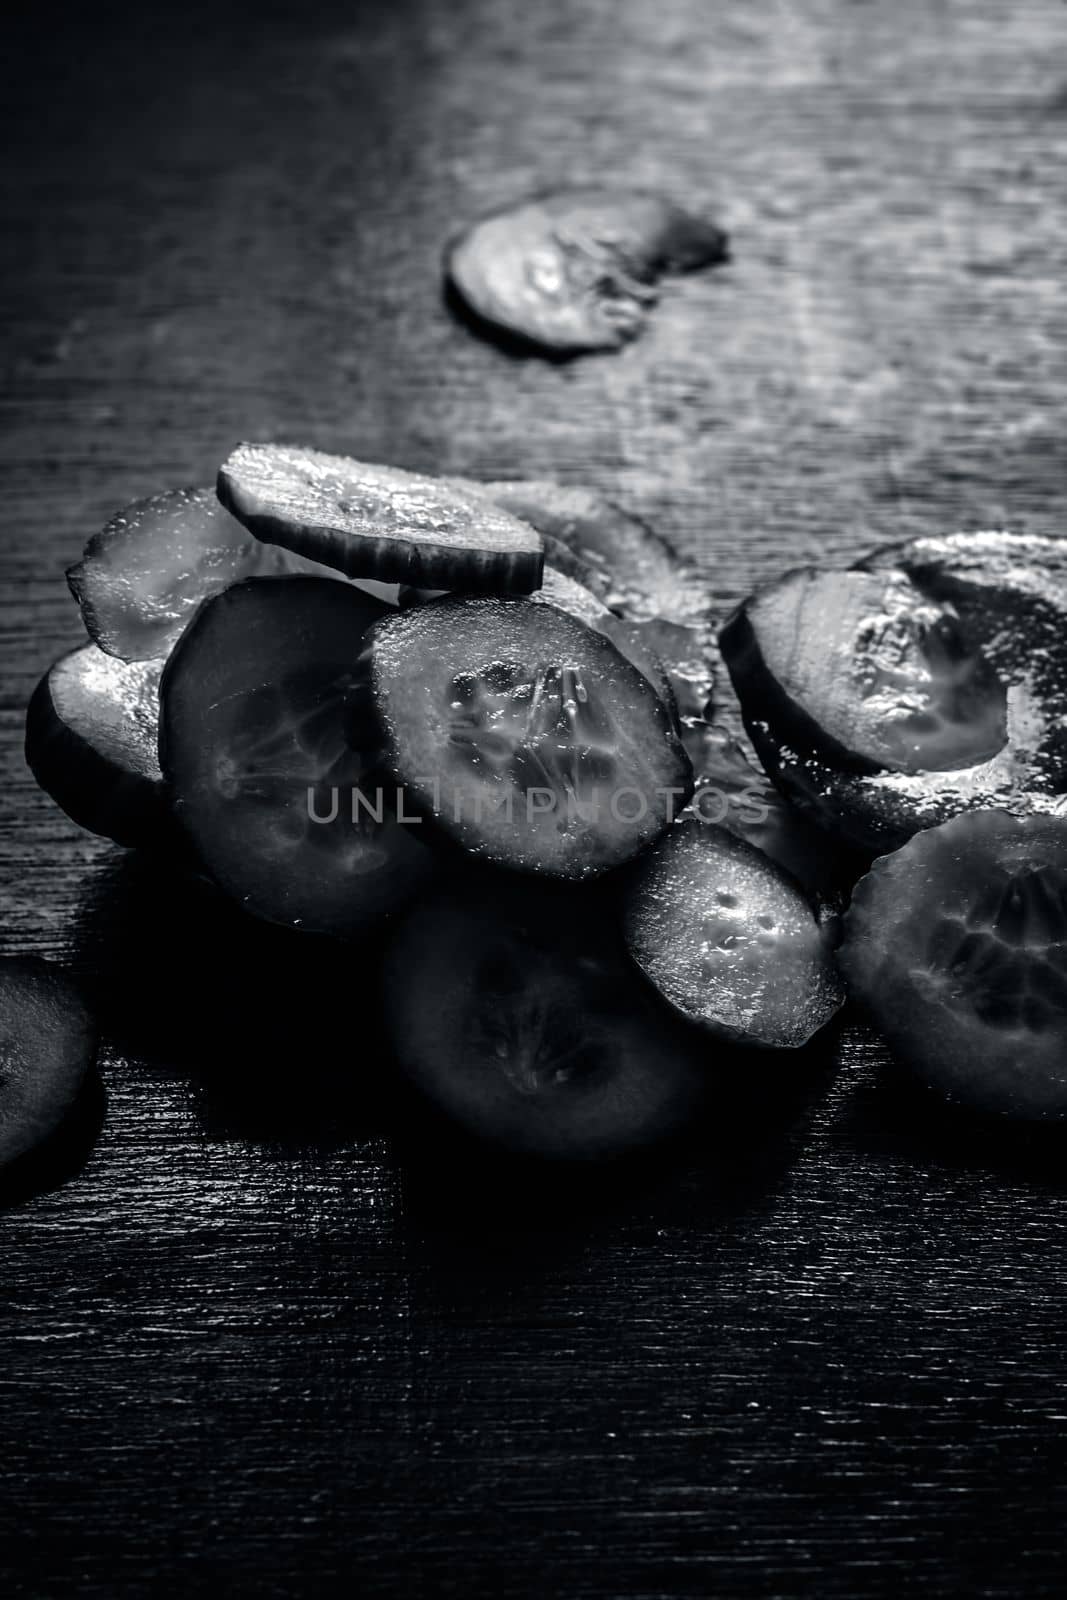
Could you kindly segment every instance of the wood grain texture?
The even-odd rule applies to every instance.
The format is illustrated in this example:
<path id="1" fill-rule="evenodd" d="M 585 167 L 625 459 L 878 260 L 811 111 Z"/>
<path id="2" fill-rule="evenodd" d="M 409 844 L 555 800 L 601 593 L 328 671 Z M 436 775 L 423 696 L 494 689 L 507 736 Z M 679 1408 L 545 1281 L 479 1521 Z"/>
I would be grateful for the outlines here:
<path id="1" fill-rule="evenodd" d="M 79 1176 L 2 1214 L 4 1354 L 0 1367 L 0 1593 L 37 1600 L 202 1594 L 297 1596 L 843 1597 L 1058 1596 L 1063 1592 L 1067 1408 L 1067 1217 L 1062 1143 L 1027 1133 L 999 1141 L 896 1086 L 876 1040 L 849 1023 L 819 1062 L 749 1084 L 761 1111 L 659 1173 L 521 1200 L 406 1126 L 377 1069 L 361 962 L 243 931 L 201 892 L 74 830 L 33 787 L 20 753 L 23 709 L 37 674 L 79 635 L 61 571 L 113 509 L 162 485 L 208 480 L 236 438 L 285 438 L 429 469 L 594 484 L 648 515 L 697 560 L 721 606 L 783 566 L 921 531 L 994 525 L 1058 531 L 1062 526 L 1067 117 L 1059 3 L 981 0 L 540 0 L 396 0 L 389 5 L 98 7 L 74 21 L 40 10 L 5 37 L 6 173 L 0 309 L 6 336 L 0 572 L 0 883 L 3 947 L 69 959 L 95 991 L 105 1023 L 106 1126 Z M 441 243 L 465 218 L 555 181 L 607 176 L 712 204 L 734 235 L 732 266 L 668 285 L 645 337 L 621 354 L 561 365 L 515 360 L 456 325 L 441 302 Z"/>

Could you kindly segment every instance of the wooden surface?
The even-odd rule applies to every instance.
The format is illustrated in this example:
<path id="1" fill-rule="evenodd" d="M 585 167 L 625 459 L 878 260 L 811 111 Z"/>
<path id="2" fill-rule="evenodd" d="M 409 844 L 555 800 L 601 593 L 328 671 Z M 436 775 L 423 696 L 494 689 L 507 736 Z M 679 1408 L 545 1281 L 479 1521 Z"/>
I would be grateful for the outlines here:
<path id="1" fill-rule="evenodd" d="M 234 439 L 284 437 L 424 468 L 595 484 L 646 514 L 697 557 L 721 605 L 783 565 L 953 526 L 1063 527 L 1067 118 L 1062 6 L 1055 0 L 656 0 L 394 0 L 390 5 L 86 8 L 80 23 L 38 7 L 5 35 L 6 180 L 0 297 L 4 329 L 0 853 L 3 948 L 69 959 L 94 987 L 105 1023 L 106 1125 L 79 1175 L 0 1217 L 4 1321 L 0 1384 L 0 1594 L 40 1600 L 196 1594 L 517 1597 L 830 1596 L 1060 1596 L 1064 1587 L 1067 1265 L 1062 1141 L 993 1138 L 895 1088 L 875 1040 L 850 1024 L 820 1062 L 753 1086 L 761 1114 L 653 1176 L 515 1199 L 497 1177 L 405 1134 L 362 1017 L 360 963 L 243 932 L 190 888 L 71 827 L 32 785 L 21 758 L 22 708 L 41 668 L 79 635 L 61 571 L 114 508 L 161 485 L 209 479 Z M 645 338 L 622 354 L 561 366 L 514 360 L 455 325 L 441 302 L 438 251 L 459 220 L 554 181 L 606 176 L 712 203 L 734 234 L 732 266 L 668 286 Z"/>

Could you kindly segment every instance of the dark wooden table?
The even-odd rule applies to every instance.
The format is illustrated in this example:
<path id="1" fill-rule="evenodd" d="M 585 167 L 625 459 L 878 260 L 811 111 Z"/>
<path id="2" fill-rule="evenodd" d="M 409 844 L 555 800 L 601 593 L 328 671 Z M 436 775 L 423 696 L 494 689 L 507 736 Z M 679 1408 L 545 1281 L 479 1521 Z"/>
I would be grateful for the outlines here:
<path id="1" fill-rule="evenodd" d="M 39 1600 L 199 1594 L 516 1597 L 831 1596 L 1059 1596 L 1064 1592 L 1067 1252 L 1064 1144 L 1025 1135 L 1000 1141 L 896 1087 L 875 1039 L 849 1024 L 824 1061 L 758 1086 L 764 1114 L 666 1173 L 516 1199 L 491 1176 L 399 1131 L 378 1086 L 357 957 L 305 953 L 225 918 L 192 888 L 74 829 L 33 786 L 20 755 L 23 708 L 37 674 L 80 630 L 61 572 L 109 512 L 159 485 L 206 480 L 236 438 L 288 438 L 424 468 L 594 484 L 648 515 L 699 561 L 721 606 L 780 567 L 912 532 L 962 526 L 1063 527 L 1067 121 L 1062 6 L 1053 0 L 559 0 L 233 7 L 27 9 L 3 37 L 7 151 L 0 293 L 5 334 L 0 853 L 3 946 L 71 961 L 99 996 L 108 1118 L 80 1172 L 0 1217 L 5 1339 L 0 1367 L 0 1594 Z M 559 366 L 513 359 L 457 326 L 441 302 L 438 251 L 459 219 L 562 178 L 644 182 L 720 209 L 735 238 L 731 267 L 670 285 L 644 339 L 621 355 Z"/>

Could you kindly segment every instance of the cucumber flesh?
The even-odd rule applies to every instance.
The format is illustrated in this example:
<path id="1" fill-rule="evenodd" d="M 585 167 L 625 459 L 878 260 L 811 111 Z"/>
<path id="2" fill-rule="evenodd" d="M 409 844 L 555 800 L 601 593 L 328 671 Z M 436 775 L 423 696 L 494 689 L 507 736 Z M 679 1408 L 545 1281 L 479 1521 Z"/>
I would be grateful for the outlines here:
<path id="1" fill-rule="evenodd" d="M 388 1031 L 400 1068 L 430 1101 L 471 1134 L 530 1156 L 585 1160 L 622 1155 L 678 1132 L 695 1118 L 707 1091 L 707 1050 L 677 1027 L 640 982 L 635 982 L 612 918 L 583 891 L 563 885 L 522 883 L 501 896 L 498 888 L 470 888 L 469 880 L 461 891 L 451 884 L 414 910 L 396 932 L 385 962 L 385 1012 Z"/>
<path id="2" fill-rule="evenodd" d="M 51 963 L 32 957 L 0 958 L 0 1171 L 35 1151 L 57 1133 L 75 1107 L 93 1061 L 96 1031 L 78 989 L 69 977 Z"/>
<path id="3" fill-rule="evenodd" d="M 845 760 L 777 695 L 766 693 L 743 610 L 723 632 L 723 648 L 742 701 L 746 726 L 763 765 L 781 791 L 811 819 L 857 849 L 870 853 L 896 849 L 919 830 L 936 826 L 965 811 L 991 807 L 1017 815 L 1055 816 L 1067 813 L 1067 561 L 1065 540 L 997 532 L 924 539 L 875 551 L 860 563 L 854 576 L 899 587 L 901 581 L 911 584 L 923 604 L 953 618 L 968 646 L 982 656 L 1005 690 L 1005 743 L 989 757 L 955 769 L 907 771 L 875 770 L 869 761 Z M 981 694 L 975 728 L 999 726 L 996 699 Z"/>
<path id="4" fill-rule="evenodd" d="M 623 650 L 635 660 L 638 651 L 662 664 L 671 685 L 671 693 L 686 737 L 697 736 L 712 699 L 718 655 L 706 585 L 670 544 L 647 523 L 590 489 L 562 486 L 546 480 L 513 480 L 471 485 L 538 530 L 545 539 L 547 561 L 557 570 L 581 583 L 627 624 L 634 648 Z M 571 556 L 569 562 L 560 553 L 560 547 Z"/>
<path id="5" fill-rule="evenodd" d="M 635 867 L 625 911 L 625 934 L 632 957 L 664 998 L 689 1020 L 737 1043 L 772 1048 L 795 1048 L 807 1042 L 837 1011 L 845 998 L 826 937 L 801 889 L 764 854 L 724 828 L 686 818 L 666 834 Z"/>
<path id="6" fill-rule="evenodd" d="M 1026 756 L 1032 787 L 1059 793 L 1067 791 L 1067 538 L 992 531 L 923 538 L 875 552 L 860 565 L 869 570 L 882 570 L 892 562 L 931 602 L 950 607 L 1009 688 L 1010 738 Z"/>
<path id="7" fill-rule="evenodd" d="M 488 592 L 530 592 L 540 585 L 544 558 L 541 538 L 531 527 L 454 482 L 299 447 L 243 443 L 236 448 L 219 469 L 218 498 L 257 538 L 320 562 L 354 578 L 369 578 L 419 587 Z"/>
<path id="8" fill-rule="evenodd" d="M 721 725 L 705 724 L 693 759 L 698 785 L 689 809 L 701 822 L 721 825 L 767 855 L 795 879 L 814 902 L 824 907 L 837 905 L 848 886 L 865 867 L 864 858 L 810 820 L 774 786 L 761 766 L 750 760 L 741 744 Z"/>
<path id="9" fill-rule="evenodd" d="M 341 937 L 360 936 L 408 898 L 430 874 L 430 852 L 418 841 L 422 828 L 397 820 L 394 791 L 378 772 L 376 748 L 366 737 L 371 719 L 355 717 L 357 664 L 365 631 L 386 609 L 354 587 L 324 578 L 249 579 L 207 602 L 167 662 L 161 684 L 161 762 L 178 819 L 205 867 L 223 890 L 257 917 L 296 928 Z M 349 744 L 358 723 L 357 749 Z"/>
<path id="10" fill-rule="evenodd" d="M 650 525 L 594 491 L 580 487 L 562 486 L 549 480 L 479 481 L 457 480 L 480 493 L 570 551 L 582 569 L 571 572 L 612 609 L 634 620 L 659 617 L 696 625 L 704 619 L 707 609 L 706 593 L 673 546 Z"/>
<path id="11" fill-rule="evenodd" d="M 91 638 L 104 651 L 127 661 L 165 658 L 201 602 L 245 577 L 326 571 L 279 549 L 258 543 L 220 504 L 212 488 L 185 488 L 158 494 L 125 507 L 88 543 L 81 561 L 66 573 Z"/>
<path id="12" fill-rule="evenodd" d="M 989 760 L 1006 742 L 1006 693 L 1000 678 L 948 609 L 929 602 L 903 574 L 799 569 L 747 600 L 725 627 L 720 642 L 745 711 L 765 718 L 784 737 L 794 737 L 845 770 L 917 772 L 955 770 Z"/>
<path id="13" fill-rule="evenodd" d="M 559 191 L 492 214 L 465 231 L 449 248 L 445 265 L 452 288 L 478 321 L 538 350 L 559 355 L 615 349 L 637 336 L 657 298 L 654 283 L 661 273 L 686 271 L 723 261 L 727 252 L 726 235 L 714 223 L 691 215 L 659 196 L 635 191 L 587 188 Z"/>
<path id="14" fill-rule="evenodd" d="M 880 858 L 856 887 L 846 919 L 840 963 L 853 991 L 866 1003 L 896 1058 L 926 1084 L 948 1097 L 985 1111 L 1027 1119 L 1067 1118 L 1067 818 L 1015 817 L 993 809 L 968 812 L 918 834 L 895 853 Z"/>
<path id="15" fill-rule="evenodd" d="M 170 835 L 169 815 L 158 758 L 158 691 L 163 662 L 152 660 L 125 663 L 89 643 L 61 657 L 41 679 L 29 703 L 26 728 L 26 759 L 38 783 L 78 825 L 130 847 L 163 843 Z"/>
<path id="16" fill-rule="evenodd" d="M 452 597 L 391 615 L 375 626 L 368 639 L 367 668 L 391 769 L 417 808 L 433 817 L 441 831 L 480 860 L 558 877 L 590 878 L 628 859 L 657 836 L 692 792 L 692 772 L 668 710 L 642 674 L 604 636 L 550 604 L 517 598 Z"/>

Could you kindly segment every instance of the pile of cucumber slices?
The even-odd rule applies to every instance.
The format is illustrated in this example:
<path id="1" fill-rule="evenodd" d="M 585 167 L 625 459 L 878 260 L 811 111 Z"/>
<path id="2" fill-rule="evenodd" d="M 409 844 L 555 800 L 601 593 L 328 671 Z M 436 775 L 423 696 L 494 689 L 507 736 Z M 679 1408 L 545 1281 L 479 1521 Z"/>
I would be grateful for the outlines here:
<path id="1" fill-rule="evenodd" d="M 166 851 L 254 915 L 311 935 L 382 948 L 382 1000 L 397 1064 L 438 1107 L 467 1128 L 522 1153 L 586 1159 L 643 1147 L 693 1122 L 719 1058 L 804 1046 L 853 994 L 873 1015 L 898 1057 L 946 1094 L 992 1111 L 1045 1119 L 1067 1116 L 1067 543 L 1004 533 L 953 535 L 877 551 L 850 570 L 794 570 L 749 598 L 717 629 L 704 588 L 653 529 L 594 494 L 549 483 L 440 479 L 296 447 L 242 443 L 221 466 L 216 489 L 173 490 L 128 507 L 91 540 L 69 579 L 91 639 L 50 668 L 29 704 L 26 756 L 39 782 L 77 823 L 126 845 Z M 0 1153 L 20 1156 L 63 1118 L 91 1052 L 75 995 L 49 1069 L 12 1074 L 35 974 L 16 960 L 0 968 Z M 712 720 L 716 670 L 726 663 L 752 750 Z M 55 1015 L 61 978 L 47 968 L 36 976 Z"/>

